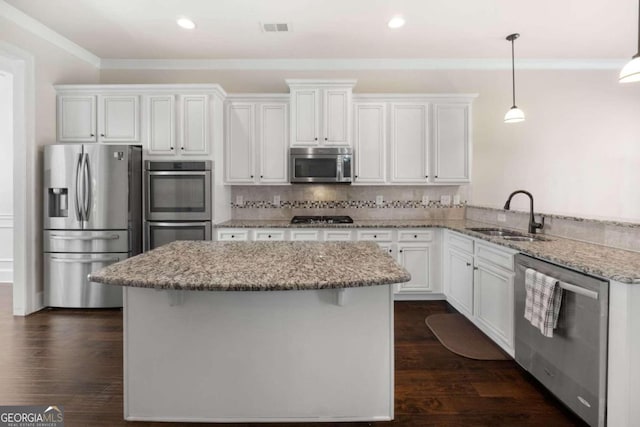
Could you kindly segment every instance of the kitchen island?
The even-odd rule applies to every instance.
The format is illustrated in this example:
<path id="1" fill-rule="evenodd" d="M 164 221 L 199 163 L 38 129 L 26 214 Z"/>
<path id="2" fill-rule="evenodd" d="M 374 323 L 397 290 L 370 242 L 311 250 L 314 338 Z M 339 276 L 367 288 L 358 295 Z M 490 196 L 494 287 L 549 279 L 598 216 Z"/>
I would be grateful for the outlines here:
<path id="1" fill-rule="evenodd" d="M 393 419 L 393 284 L 409 281 L 410 275 L 372 242 L 194 242 L 178 241 L 107 267 L 91 275 L 92 281 L 124 287 L 124 415 L 127 420 L 208 422 L 354 421 L 379 421 Z"/>

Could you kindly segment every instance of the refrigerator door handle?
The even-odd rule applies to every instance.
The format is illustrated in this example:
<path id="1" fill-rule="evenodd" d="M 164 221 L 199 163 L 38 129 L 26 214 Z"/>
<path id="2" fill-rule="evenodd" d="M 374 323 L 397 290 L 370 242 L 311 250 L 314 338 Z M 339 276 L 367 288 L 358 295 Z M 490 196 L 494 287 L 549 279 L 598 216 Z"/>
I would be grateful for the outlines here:
<path id="1" fill-rule="evenodd" d="M 84 220 L 81 202 L 80 199 L 80 179 L 81 171 L 83 163 L 82 164 L 84 154 L 82 152 L 79 156 L 78 161 L 76 166 L 75 187 L 75 200 L 76 216 L 78 221 L 82 221 Z"/>
<path id="2" fill-rule="evenodd" d="M 55 257 L 51 257 L 51 262 L 64 263 L 89 264 L 95 263 L 116 262 L 120 261 L 119 257 L 104 258 L 82 259 L 59 258 Z"/>
<path id="3" fill-rule="evenodd" d="M 91 178 L 89 164 L 89 156 L 86 152 L 84 155 L 83 168 L 83 198 L 84 218 L 84 222 L 89 220 L 91 204 Z"/>
<path id="4" fill-rule="evenodd" d="M 105 240 L 115 240 L 119 239 L 119 235 L 115 234 L 110 235 L 105 235 L 83 236 L 70 236 L 50 235 L 50 239 L 54 240 L 77 241 Z"/>

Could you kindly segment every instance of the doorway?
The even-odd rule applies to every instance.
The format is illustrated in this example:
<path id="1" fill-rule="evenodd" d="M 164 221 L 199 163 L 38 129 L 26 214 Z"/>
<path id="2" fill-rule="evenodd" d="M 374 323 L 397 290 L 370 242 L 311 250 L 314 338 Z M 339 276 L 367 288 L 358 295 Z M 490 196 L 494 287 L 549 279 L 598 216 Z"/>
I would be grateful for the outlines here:
<path id="1" fill-rule="evenodd" d="M 13 132 L 13 74 L 0 70 L 0 190 L 0 284 L 2 288 L 2 296 L 11 295 L 10 289 L 13 285 L 13 219 L 14 215 L 13 202 L 13 147 L 14 143 Z M 2 308 L 8 307 L 3 302 Z"/>
<path id="2" fill-rule="evenodd" d="M 0 162 L 0 169 L 5 169 L 7 164 L 13 170 L 6 176 L 6 170 L 0 170 L 0 197 L 4 197 L 7 185 L 5 180 L 10 178 L 11 184 L 9 188 L 12 202 L 0 200 L 0 215 L 7 215 L 8 206 L 11 206 L 11 222 L 0 220 L 0 233 L 11 233 L 12 243 L 5 243 L 4 237 L 0 236 L 0 246 L 10 248 L 10 257 L 4 252 L 0 252 L 0 259 L 13 261 L 0 262 L 0 269 L 6 269 L 6 265 L 11 264 L 12 300 L 13 314 L 24 316 L 40 309 L 42 305 L 38 290 L 39 286 L 38 277 L 39 267 L 37 230 L 36 201 L 38 191 L 36 185 L 35 124 L 35 97 L 34 58 L 30 53 L 8 43 L 0 40 L 0 71 L 3 75 L 0 79 L 4 79 L 3 88 L 8 81 L 11 87 L 10 122 L 11 135 L 9 141 L 1 141 Z M 6 149 L 11 149 L 11 155 L 7 155 Z"/>

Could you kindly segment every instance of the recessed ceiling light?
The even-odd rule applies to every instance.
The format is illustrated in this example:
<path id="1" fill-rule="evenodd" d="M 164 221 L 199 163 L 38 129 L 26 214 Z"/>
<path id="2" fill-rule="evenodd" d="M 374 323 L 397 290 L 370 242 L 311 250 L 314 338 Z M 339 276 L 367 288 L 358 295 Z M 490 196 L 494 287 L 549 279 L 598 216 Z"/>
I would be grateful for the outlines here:
<path id="1" fill-rule="evenodd" d="M 396 15 L 389 20 L 388 25 L 389 28 L 394 29 L 399 28 L 405 25 L 405 19 L 400 15 Z"/>
<path id="2" fill-rule="evenodd" d="M 193 21 L 188 18 L 184 17 L 182 17 L 177 19 L 177 24 L 181 27 L 187 29 L 194 29 L 196 25 Z"/>

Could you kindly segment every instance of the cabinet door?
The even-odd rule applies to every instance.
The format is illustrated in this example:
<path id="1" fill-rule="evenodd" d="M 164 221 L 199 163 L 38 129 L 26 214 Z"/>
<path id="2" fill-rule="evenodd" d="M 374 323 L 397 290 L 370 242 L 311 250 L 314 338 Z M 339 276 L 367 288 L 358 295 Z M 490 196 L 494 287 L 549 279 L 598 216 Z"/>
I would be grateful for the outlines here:
<path id="1" fill-rule="evenodd" d="M 385 183 L 386 149 L 386 105 L 383 103 L 360 103 L 355 105 L 354 110 L 354 117 L 355 175 L 355 183 Z"/>
<path id="2" fill-rule="evenodd" d="M 225 158 L 226 180 L 229 183 L 254 183 L 255 179 L 254 172 L 254 130 L 255 126 L 254 115 L 254 104 L 248 103 L 230 103 L 227 107 L 227 125 Z"/>
<path id="3" fill-rule="evenodd" d="M 259 127 L 259 141 L 260 146 L 259 155 L 259 162 L 260 166 L 259 177 L 259 181 L 263 183 L 288 183 L 287 172 L 288 148 L 288 109 L 286 103 L 276 103 L 272 104 L 260 104 Z"/>
<path id="4" fill-rule="evenodd" d="M 469 182 L 470 176 L 469 157 L 469 105 L 443 104 L 435 104 L 434 109 L 434 139 L 435 161 L 434 182 L 451 183 Z"/>
<path id="5" fill-rule="evenodd" d="M 493 267 L 481 261 L 476 261 L 476 267 L 474 281 L 474 312 L 477 322 L 481 329 L 500 344 L 508 349 L 513 349 L 514 295 L 513 297 L 514 283 L 514 273 Z"/>
<path id="6" fill-rule="evenodd" d="M 447 300 L 457 309 L 467 317 L 471 317 L 473 313 L 473 276 L 474 268 L 472 255 L 462 253 L 453 249 L 448 249 L 446 254 L 445 269 L 445 287 Z"/>
<path id="7" fill-rule="evenodd" d="M 100 105 L 98 117 L 99 138 L 101 142 L 109 143 L 118 142 L 136 142 L 140 140 L 139 131 L 140 126 L 139 103 L 139 96 L 135 95 L 105 95 L 100 97 Z"/>
<path id="8" fill-rule="evenodd" d="M 391 183 L 405 183 L 422 184 L 427 183 L 429 174 L 428 167 L 428 103 L 391 103 Z"/>
<path id="9" fill-rule="evenodd" d="M 146 135 L 148 154 L 166 155 L 175 153 L 175 97 L 172 95 L 153 95 L 146 96 L 144 100 L 147 124 L 146 128 L 147 136 Z"/>
<path id="10" fill-rule="evenodd" d="M 291 120 L 291 146 L 306 146 L 319 144 L 319 97 L 320 93 L 319 89 L 295 89 L 292 91 Z"/>
<path id="11" fill-rule="evenodd" d="M 431 270 L 431 244 L 406 244 L 398 243 L 397 247 L 398 253 L 398 261 L 411 275 L 411 281 L 399 285 L 399 293 L 424 292 L 428 292 L 432 291 Z"/>
<path id="12" fill-rule="evenodd" d="M 341 146 L 350 145 L 350 117 L 351 89 L 325 89 L 323 92 L 323 134 L 321 143 L 324 145 L 339 145 Z"/>
<path id="13" fill-rule="evenodd" d="M 290 241 L 319 241 L 319 230 L 295 229 L 290 230 Z"/>
<path id="14" fill-rule="evenodd" d="M 59 95 L 57 101 L 57 139 L 61 142 L 93 142 L 97 141 L 96 130 L 96 96 L 63 95 Z"/>
<path id="15" fill-rule="evenodd" d="M 208 154 L 208 122 L 208 95 L 189 95 L 181 97 L 181 118 L 180 141 L 180 150 L 182 154 L 189 155 L 204 155 Z"/>

